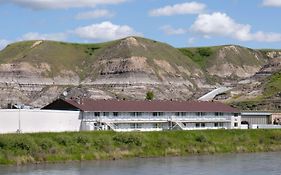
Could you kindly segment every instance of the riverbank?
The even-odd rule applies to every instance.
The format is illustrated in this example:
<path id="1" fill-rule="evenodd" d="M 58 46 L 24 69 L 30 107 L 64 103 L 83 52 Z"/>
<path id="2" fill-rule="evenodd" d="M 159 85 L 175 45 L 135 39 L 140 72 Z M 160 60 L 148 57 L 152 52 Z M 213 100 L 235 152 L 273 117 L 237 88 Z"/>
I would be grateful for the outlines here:
<path id="1" fill-rule="evenodd" d="M 149 157 L 172 156 L 184 156 L 194 154 L 236 153 L 247 152 L 260 152 L 281 151 L 281 130 L 206 130 L 204 131 L 176 131 L 154 132 L 143 132 L 119 133 L 106 131 L 84 132 L 56 133 L 13 134 L 0 135 L 0 164 L 23 164 L 30 163 L 59 162 L 88 160 L 113 159 L 119 159 L 133 157 Z"/>

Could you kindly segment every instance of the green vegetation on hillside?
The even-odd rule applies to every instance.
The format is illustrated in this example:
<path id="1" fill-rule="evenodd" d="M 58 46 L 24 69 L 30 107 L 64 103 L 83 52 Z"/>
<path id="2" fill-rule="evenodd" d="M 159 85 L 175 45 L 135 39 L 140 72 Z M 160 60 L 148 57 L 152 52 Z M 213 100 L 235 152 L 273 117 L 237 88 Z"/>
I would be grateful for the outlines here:
<path id="1" fill-rule="evenodd" d="M 269 80 L 265 83 L 264 92 L 265 97 L 271 97 L 276 95 L 280 93 L 281 91 L 281 72 L 277 72 L 279 73 L 276 73 L 269 77 Z"/>
<path id="2" fill-rule="evenodd" d="M 256 58 L 256 54 L 262 57 L 260 52 L 247 48 L 239 46 L 231 45 L 225 45 L 223 46 L 204 47 L 192 48 L 180 48 L 179 50 L 185 55 L 189 57 L 202 68 L 206 69 L 215 65 L 218 67 L 223 64 L 232 64 L 237 67 L 241 67 L 249 65 L 250 66 L 259 66 L 263 64 L 265 60 Z"/>
<path id="3" fill-rule="evenodd" d="M 252 152 L 281 151 L 281 130 L 207 130 L 203 131 L 176 131 L 154 132 L 141 132 L 121 133 L 97 131 L 93 132 L 54 133 L 15 134 L 0 135 L 0 164 L 22 164 L 31 163 L 54 162 L 60 162 L 76 160 L 118 159 L 132 157 L 176 156 L 183 156 L 191 154 L 208 154 L 221 153 Z"/>
<path id="4" fill-rule="evenodd" d="M 143 38 L 139 37 L 129 37 L 122 39 L 104 43 L 92 44 L 84 44 L 70 43 L 51 41 L 42 41 L 41 43 L 34 45 L 37 41 L 26 41 L 14 43 L 9 45 L 0 52 L 0 63 L 12 63 L 25 62 L 30 63 L 35 66 L 39 66 L 43 63 L 47 63 L 50 67 L 48 75 L 53 76 L 59 75 L 65 71 L 71 71 L 77 73 L 82 80 L 86 77 L 95 77 L 102 65 L 98 61 L 102 60 L 124 58 L 129 58 L 133 56 L 142 57 L 146 57 L 148 64 L 158 73 L 159 65 L 155 64 L 154 60 L 166 60 L 175 70 L 179 70 L 177 66 L 181 66 L 186 69 L 192 72 L 194 69 L 198 69 L 198 66 L 189 58 L 184 55 L 178 50 L 167 44 Z"/>
<path id="5" fill-rule="evenodd" d="M 97 58 L 96 56 L 101 49 L 113 43 L 113 42 L 104 43 L 98 44 L 84 44 L 68 43 L 52 41 L 43 41 L 42 43 L 32 47 L 36 41 L 24 41 L 8 45 L 5 49 L 0 52 L 0 63 L 5 63 L 26 62 L 30 63 L 36 66 L 40 65 L 41 63 L 45 63 L 49 64 L 51 69 L 49 73 L 51 75 L 56 75 L 60 74 L 62 70 L 71 70 L 77 73 L 81 78 L 85 77 L 87 73 L 91 72 L 93 63 L 95 62 Z"/>
<path id="6" fill-rule="evenodd" d="M 207 64 L 208 58 L 209 57 L 213 54 L 213 49 L 212 49 L 209 47 L 202 47 L 200 48 L 181 48 L 179 49 L 182 53 L 190 58 L 197 64 L 202 68 L 205 68 Z"/>

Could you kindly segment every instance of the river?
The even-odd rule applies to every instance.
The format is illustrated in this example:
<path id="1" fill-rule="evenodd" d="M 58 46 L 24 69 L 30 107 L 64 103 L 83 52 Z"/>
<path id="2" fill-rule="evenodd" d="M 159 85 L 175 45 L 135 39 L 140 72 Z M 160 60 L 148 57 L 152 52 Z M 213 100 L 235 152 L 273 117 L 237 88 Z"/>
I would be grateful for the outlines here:
<path id="1" fill-rule="evenodd" d="M 0 166 L 0 174 L 3 175 L 186 175 L 184 174 L 193 175 L 281 175 L 281 153 L 254 153 L 252 154 L 228 154 L 200 156 L 177 157 L 159 158 L 139 158 L 126 160 L 104 161 L 88 161 L 76 163 L 53 164 L 18 166 Z"/>

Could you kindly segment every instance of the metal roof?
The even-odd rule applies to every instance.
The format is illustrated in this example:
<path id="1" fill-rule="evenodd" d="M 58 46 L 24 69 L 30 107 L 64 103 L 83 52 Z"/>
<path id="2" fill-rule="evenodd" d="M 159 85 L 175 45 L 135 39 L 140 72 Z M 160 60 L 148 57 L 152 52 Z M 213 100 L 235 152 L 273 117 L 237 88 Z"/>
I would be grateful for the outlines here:
<path id="1" fill-rule="evenodd" d="M 82 111 L 105 112 L 217 112 L 236 113 L 240 113 L 240 111 L 228 105 L 218 102 L 210 102 L 188 101 L 176 101 L 154 100 L 150 101 L 146 100 L 133 101 L 121 100 L 96 100 L 90 99 L 70 100 L 72 99 L 66 100 L 60 100 L 60 104 L 62 101 L 71 105 Z M 50 104 L 42 109 L 55 109 L 51 106 L 59 106 Z"/>
<path id="2" fill-rule="evenodd" d="M 272 113 L 266 112 L 258 112 L 252 111 L 254 112 L 241 112 L 241 115 L 255 116 L 264 116 L 267 115 L 265 116 L 272 115 Z"/>

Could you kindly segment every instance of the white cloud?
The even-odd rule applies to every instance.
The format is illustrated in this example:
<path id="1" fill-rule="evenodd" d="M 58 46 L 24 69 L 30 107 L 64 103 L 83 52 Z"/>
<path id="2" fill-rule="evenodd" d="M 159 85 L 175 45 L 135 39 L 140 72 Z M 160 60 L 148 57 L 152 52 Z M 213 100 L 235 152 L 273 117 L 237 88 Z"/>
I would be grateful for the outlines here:
<path id="1" fill-rule="evenodd" d="M 97 10 L 85 12 L 78 13 L 78 14 L 74 17 L 79 20 L 82 19 L 93 19 L 105 17 L 113 17 L 114 15 L 114 13 L 109 11 L 105 9 L 97 9 Z"/>
<path id="2" fill-rule="evenodd" d="M 110 40 L 117 39 L 133 35 L 141 35 L 141 34 L 136 32 L 134 29 L 127 25 L 120 25 L 112 24 L 111 22 L 107 21 L 97 24 L 93 24 L 88 26 L 80 27 L 74 30 L 73 33 L 81 38 L 93 40 L 107 41 Z"/>
<path id="3" fill-rule="evenodd" d="M 10 41 L 4 39 L 0 39 L 0 50 L 1 50 L 7 46 L 7 45 L 11 43 Z"/>
<path id="4" fill-rule="evenodd" d="M 281 7 L 281 1 L 279 0 L 263 0 L 263 4 L 264 6 L 277 7 Z"/>
<path id="5" fill-rule="evenodd" d="M 185 29 L 179 28 L 173 28 L 172 26 L 166 25 L 167 26 L 162 26 L 160 29 L 167 35 L 178 35 L 185 34 L 187 31 Z"/>
<path id="6" fill-rule="evenodd" d="M 255 33 L 251 31 L 251 25 L 247 24 L 240 24 L 236 22 L 226 14 L 225 13 L 215 12 L 216 13 L 208 14 L 200 14 L 192 25 L 191 30 L 197 33 L 201 34 L 205 37 L 218 36 L 230 37 L 241 41 L 250 41 L 271 42 L 276 42 L 281 41 L 281 34 L 277 33 L 268 33 L 261 31 L 255 32 Z"/>
<path id="7" fill-rule="evenodd" d="M 96 5 L 103 4 L 118 4 L 126 1 L 128 0 L 0 0 L 0 2 L 6 3 L 10 3 L 21 6 L 33 9 L 65 9 L 72 8 L 91 7 L 95 7 Z"/>
<path id="8" fill-rule="evenodd" d="M 27 33 L 22 36 L 19 40 L 52 40 L 61 41 L 66 40 L 67 36 L 67 33 L 58 33 L 46 34 L 42 34 L 35 32 L 29 32 L 31 33 Z"/>
<path id="9" fill-rule="evenodd" d="M 193 45 L 196 40 L 196 38 L 192 37 L 188 39 L 188 45 Z"/>
<path id="10" fill-rule="evenodd" d="M 175 15 L 192 14 L 197 14 L 201 13 L 205 10 L 206 6 L 205 4 L 196 2 L 187 2 L 185 3 L 170 5 L 156 9 L 151 10 L 150 13 L 151 16 L 170 16 Z"/>

